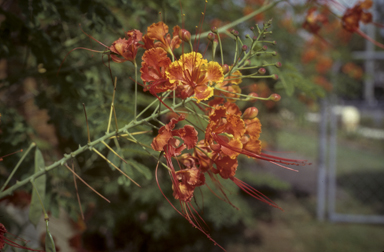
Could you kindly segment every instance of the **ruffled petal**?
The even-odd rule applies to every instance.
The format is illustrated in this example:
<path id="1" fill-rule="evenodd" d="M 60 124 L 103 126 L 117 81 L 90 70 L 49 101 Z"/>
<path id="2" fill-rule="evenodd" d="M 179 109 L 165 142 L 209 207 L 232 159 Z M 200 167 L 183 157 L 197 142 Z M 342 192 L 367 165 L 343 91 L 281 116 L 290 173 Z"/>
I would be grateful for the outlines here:
<path id="1" fill-rule="evenodd" d="M 207 86 L 197 86 L 194 91 L 195 95 L 194 98 L 198 100 L 196 101 L 199 102 L 202 100 L 206 100 L 213 96 L 214 90 L 214 88 Z"/>
<path id="2" fill-rule="evenodd" d="M 168 26 L 164 23 L 160 21 L 160 22 L 152 24 L 152 25 L 147 28 L 147 35 L 150 39 L 155 40 L 157 40 L 163 43 L 164 44 L 166 44 L 164 37 L 168 32 Z"/>

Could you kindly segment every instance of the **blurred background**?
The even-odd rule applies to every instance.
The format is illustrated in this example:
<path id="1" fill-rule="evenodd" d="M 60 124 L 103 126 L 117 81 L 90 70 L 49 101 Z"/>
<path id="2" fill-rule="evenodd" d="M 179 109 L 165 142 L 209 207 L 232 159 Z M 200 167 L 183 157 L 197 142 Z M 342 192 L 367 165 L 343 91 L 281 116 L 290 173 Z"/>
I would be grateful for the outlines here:
<path id="1" fill-rule="evenodd" d="M 277 43 L 266 45 L 278 55 L 265 57 L 265 61 L 283 63 L 281 68 L 269 67 L 267 73 L 278 74 L 279 80 L 242 81 L 243 93 L 255 92 L 263 98 L 277 92 L 282 98 L 280 102 L 262 101 L 239 104 L 243 108 L 253 105 L 259 109 L 259 117 L 263 125 L 261 137 L 266 154 L 308 160 L 312 165 L 294 167 L 299 173 L 266 162 L 243 158 L 239 165 L 237 176 L 275 201 L 284 211 L 275 209 L 252 198 L 227 181 L 222 182 L 231 201 L 239 210 L 220 200 L 207 190 L 195 193 L 194 204 L 199 208 L 213 238 L 229 251 L 382 251 L 384 247 L 384 69 L 384 51 L 356 33 L 346 31 L 340 21 L 347 8 L 352 8 L 358 1 L 282 1 L 282 2 L 262 13 L 234 27 L 245 42 L 245 34 L 251 34 L 250 27 L 272 19 L 272 33 L 267 39 Z M 116 110 L 119 128 L 133 119 L 134 66 L 129 61 L 121 64 L 108 62 L 108 56 L 84 50 L 75 50 L 69 54 L 58 73 L 61 62 L 73 48 L 82 47 L 103 51 L 103 46 L 88 38 L 81 29 L 109 47 L 128 30 L 137 29 L 144 33 L 147 27 L 161 19 L 170 27 L 182 25 L 181 8 L 185 15 L 184 27 L 194 34 L 198 25 L 205 32 L 213 26 L 221 27 L 275 1 L 257 0 L 209 0 L 205 7 L 205 1 L 143 0 L 59 0 L 0 0 L 0 157 L 17 150 L 26 149 L 34 141 L 42 152 L 47 166 L 88 141 L 82 103 L 86 105 L 92 140 L 105 134 L 113 90 L 112 79 L 117 76 Z M 66 168 L 60 167 L 48 173 L 45 206 L 51 215 L 50 228 L 59 251 L 221 251 L 206 236 L 194 228 L 169 205 L 159 191 L 154 178 L 156 162 L 139 146 L 121 139 L 122 154 L 132 162 L 125 166 L 102 146 L 97 148 L 143 186 L 138 189 L 95 154 L 86 152 L 78 156 L 74 162 L 77 174 L 112 201 L 108 204 L 78 181 L 79 193 L 85 219 L 81 217 L 72 175 Z M 27 220 L 32 187 L 26 186 L 0 201 L 0 220 L 9 232 L 30 241 L 27 245 L 33 248 L 43 247 L 44 241 L 44 223 L 42 219 L 36 230 Z M 383 44 L 384 30 L 379 24 L 384 24 L 384 1 L 376 0 L 368 11 L 373 14 L 373 23 L 360 24 L 360 29 L 371 38 Z M 4 183 L 22 154 L 18 153 L 4 158 L 0 163 L 0 186 Z M 33 174 L 33 156 L 29 154 L 12 180 L 10 185 Z M 232 64 L 235 42 L 224 33 L 222 38 L 226 64 Z M 172 191 L 168 175 L 164 172 L 159 174 L 163 192 L 171 197 Z M 152 101 L 151 95 L 139 89 L 139 110 Z M 136 136 L 139 141 L 150 144 L 156 132 Z M 144 124 L 136 131 L 144 131 L 152 129 Z M 207 41 L 204 37 L 201 41 L 201 48 L 205 48 Z M 110 145 L 117 149 L 116 143 L 110 140 Z M 136 56 L 140 63 L 142 51 Z M 162 121 L 167 122 L 170 117 L 164 116 Z M 205 17 L 201 26 L 202 11 Z"/>

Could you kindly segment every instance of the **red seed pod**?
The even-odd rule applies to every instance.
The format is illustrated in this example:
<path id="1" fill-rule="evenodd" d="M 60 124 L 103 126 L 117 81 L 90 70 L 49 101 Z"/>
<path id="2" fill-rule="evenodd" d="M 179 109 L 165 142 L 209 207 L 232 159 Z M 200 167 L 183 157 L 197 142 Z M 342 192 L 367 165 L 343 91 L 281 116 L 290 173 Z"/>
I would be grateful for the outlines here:
<path id="1" fill-rule="evenodd" d="M 243 114 L 243 119 L 255 119 L 253 118 L 257 117 L 258 113 L 258 109 L 255 107 L 251 107 L 247 108 Z"/>
<path id="2" fill-rule="evenodd" d="M 190 32 L 185 29 L 181 29 L 179 32 L 179 36 L 183 41 L 188 43 L 190 41 L 191 37 L 191 36 Z"/>
<path id="3" fill-rule="evenodd" d="M 258 71 L 258 72 L 260 75 L 264 75 L 266 73 L 266 69 L 264 68 L 260 68 Z"/>
<path id="4" fill-rule="evenodd" d="M 242 51 L 246 51 L 248 48 L 248 46 L 247 45 L 243 45 L 242 47 Z"/>
<path id="5" fill-rule="evenodd" d="M 281 98 L 282 97 L 278 94 L 274 93 L 275 94 L 271 94 L 269 98 L 271 100 L 276 102 L 280 100 Z"/>
<path id="6" fill-rule="evenodd" d="M 230 69 L 228 65 L 226 64 L 225 63 L 222 67 L 223 73 L 224 74 L 228 73 Z"/>
<path id="7" fill-rule="evenodd" d="M 209 33 L 207 37 L 210 41 L 213 41 L 216 37 L 214 33 Z"/>
<path id="8" fill-rule="evenodd" d="M 278 69 L 279 68 L 282 66 L 282 63 L 280 62 L 276 62 L 275 65 Z"/>

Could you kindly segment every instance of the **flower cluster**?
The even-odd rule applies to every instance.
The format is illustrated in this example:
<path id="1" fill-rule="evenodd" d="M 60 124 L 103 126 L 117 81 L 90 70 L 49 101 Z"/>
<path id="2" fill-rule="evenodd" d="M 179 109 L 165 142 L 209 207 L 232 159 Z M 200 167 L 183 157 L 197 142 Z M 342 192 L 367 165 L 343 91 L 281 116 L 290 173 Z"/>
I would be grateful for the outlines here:
<path id="1" fill-rule="evenodd" d="M 268 101 L 278 101 L 281 97 L 277 94 L 272 94 L 268 97 L 259 97 L 256 93 L 248 94 L 243 94 L 240 85 L 245 78 L 268 78 L 274 80 L 278 79 L 276 74 L 267 75 L 267 66 L 282 67 L 280 62 L 254 66 L 250 65 L 250 59 L 264 54 L 277 55 L 275 51 L 269 51 L 263 42 L 275 44 L 275 41 L 265 41 L 266 35 L 270 33 L 271 20 L 262 27 L 251 28 L 254 33 L 253 37 L 246 35 L 250 45 L 245 45 L 235 29 L 230 32 L 236 42 L 234 64 L 224 64 L 220 36 L 217 28 L 213 27 L 207 36 L 208 43 L 212 42 L 212 60 L 206 60 L 204 55 L 192 49 L 198 47 L 199 39 L 195 39 L 195 47 L 191 42 L 191 35 L 188 31 L 177 26 L 173 28 L 172 37 L 168 30 L 168 26 L 162 22 L 155 23 L 148 27 L 145 35 L 136 30 L 127 32 L 127 39 L 119 39 L 112 44 L 109 50 L 113 53 L 112 58 L 117 63 L 128 61 L 134 62 L 139 48 L 144 49 L 140 71 L 143 84 L 144 91 L 148 91 L 158 99 L 160 103 L 158 107 L 162 104 L 176 116 L 158 130 L 158 134 L 153 140 L 151 145 L 152 149 L 161 153 L 160 157 L 164 156 L 166 161 L 164 165 L 168 170 L 172 183 L 173 197 L 180 201 L 181 211 L 177 210 L 163 192 L 157 179 L 158 186 L 169 203 L 195 227 L 211 238 L 200 224 L 202 219 L 195 216 L 198 212 L 191 203 L 196 187 L 207 186 L 206 179 L 210 178 L 221 196 L 215 195 L 232 205 L 224 192 L 220 179 L 229 179 L 251 196 L 274 207 L 279 208 L 276 204 L 261 193 L 236 177 L 236 172 L 238 168 L 238 156 L 243 155 L 250 158 L 268 161 L 281 166 L 283 164 L 294 165 L 306 164 L 303 160 L 286 159 L 264 154 L 259 138 L 261 133 L 261 123 L 257 116 L 259 110 L 255 107 L 246 108 L 243 113 L 236 101 L 253 101 L 257 99 Z M 201 126 L 187 120 L 185 116 L 195 116 L 205 121 Z M 221 47 L 221 63 L 217 62 L 215 56 L 217 46 Z M 167 104 L 165 98 L 173 95 L 173 105 Z M 185 52 L 183 42 L 188 43 L 191 48 L 190 52 Z M 252 74 L 243 75 L 242 70 L 255 70 Z M 190 123 L 180 128 L 175 127 L 178 122 Z M 197 111 L 190 108 L 191 102 L 201 111 Z M 186 115 L 175 108 L 185 107 Z M 175 50 L 182 45 L 182 51 L 181 55 Z M 200 129 L 203 133 L 200 137 L 196 128 Z M 156 179 L 159 165 L 160 159 L 156 171 Z M 176 105 L 176 100 L 181 102 Z"/>

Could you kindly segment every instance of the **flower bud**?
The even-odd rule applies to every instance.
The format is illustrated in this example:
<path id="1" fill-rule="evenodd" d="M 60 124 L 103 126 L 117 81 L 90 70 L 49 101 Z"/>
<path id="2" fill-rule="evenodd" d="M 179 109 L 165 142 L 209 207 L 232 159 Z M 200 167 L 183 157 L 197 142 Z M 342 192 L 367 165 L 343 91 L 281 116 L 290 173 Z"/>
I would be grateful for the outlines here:
<path id="1" fill-rule="evenodd" d="M 247 96 L 255 97 L 255 98 L 259 97 L 258 94 L 253 92 L 254 93 L 251 93 Z M 252 98 L 249 100 L 254 101 L 257 99 L 252 99 Z"/>
<path id="2" fill-rule="evenodd" d="M 262 48 L 263 51 L 266 51 L 268 48 L 265 44 Z"/>
<path id="3" fill-rule="evenodd" d="M 276 41 L 272 41 L 272 44 L 275 45 L 278 43 Z"/>
<path id="4" fill-rule="evenodd" d="M 253 31 L 254 31 L 255 28 L 254 27 L 250 27 L 250 30 Z"/>
<path id="5" fill-rule="evenodd" d="M 228 73 L 230 69 L 228 65 L 226 64 L 225 63 L 222 67 L 223 73 L 224 74 Z"/>
<path id="6" fill-rule="evenodd" d="M 251 65 L 251 61 L 250 60 L 246 60 L 243 65 L 244 66 L 246 66 Z"/>
<path id="7" fill-rule="evenodd" d="M 188 43 L 190 41 L 191 37 L 191 36 L 190 32 L 185 29 L 181 29 L 179 32 L 179 36 L 183 41 Z"/>
<path id="8" fill-rule="evenodd" d="M 214 33 L 209 33 L 207 37 L 210 41 L 213 41 L 216 37 Z"/>
<path id="9" fill-rule="evenodd" d="M 217 27 L 211 27 L 211 31 L 214 33 L 217 33 L 218 31 Z"/>
<path id="10" fill-rule="evenodd" d="M 215 38 L 213 41 L 214 46 L 216 47 L 217 46 L 219 42 L 218 43 L 218 39 Z"/>
<path id="11" fill-rule="evenodd" d="M 253 36 L 253 40 L 257 40 L 257 36 Z"/>
<path id="12" fill-rule="evenodd" d="M 250 107 L 246 109 L 243 115 L 243 119 L 254 119 L 258 114 L 258 109 L 255 107 Z"/>
<path id="13" fill-rule="evenodd" d="M 246 33 L 245 38 L 250 38 L 250 36 L 251 35 L 247 34 Z"/>
<path id="14" fill-rule="evenodd" d="M 273 80 L 278 80 L 278 75 L 276 74 L 275 73 L 272 77 Z"/>
<path id="15" fill-rule="evenodd" d="M 266 73 L 266 69 L 264 68 L 259 68 L 258 72 L 260 75 L 264 75 Z"/>
<path id="16" fill-rule="evenodd" d="M 247 45 L 243 45 L 242 47 L 242 51 L 247 51 L 248 47 Z"/>
<path id="17" fill-rule="evenodd" d="M 276 62 L 275 65 L 278 69 L 279 68 L 282 66 L 282 63 L 280 62 Z"/>
<path id="18" fill-rule="evenodd" d="M 269 98 L 271 100 L 276 102 L 280 100 L 281 98 L 282 97 L 278 94 L 274 93 L 275 94 L 271 94 Z"/>
<path id="19" fill-rule="evenodd" d="M 238 35 L 239 37 L 239 32 L 233 29 L 232 31 L 231 29 L 231 34 L 237 37 Z"/>
<path id="20" fill-rule="evenodd" d="M 277 52 L 275 50 L 273 53 L 272 51 L 272 56 L 276 56 L 277 54 Z"/>

